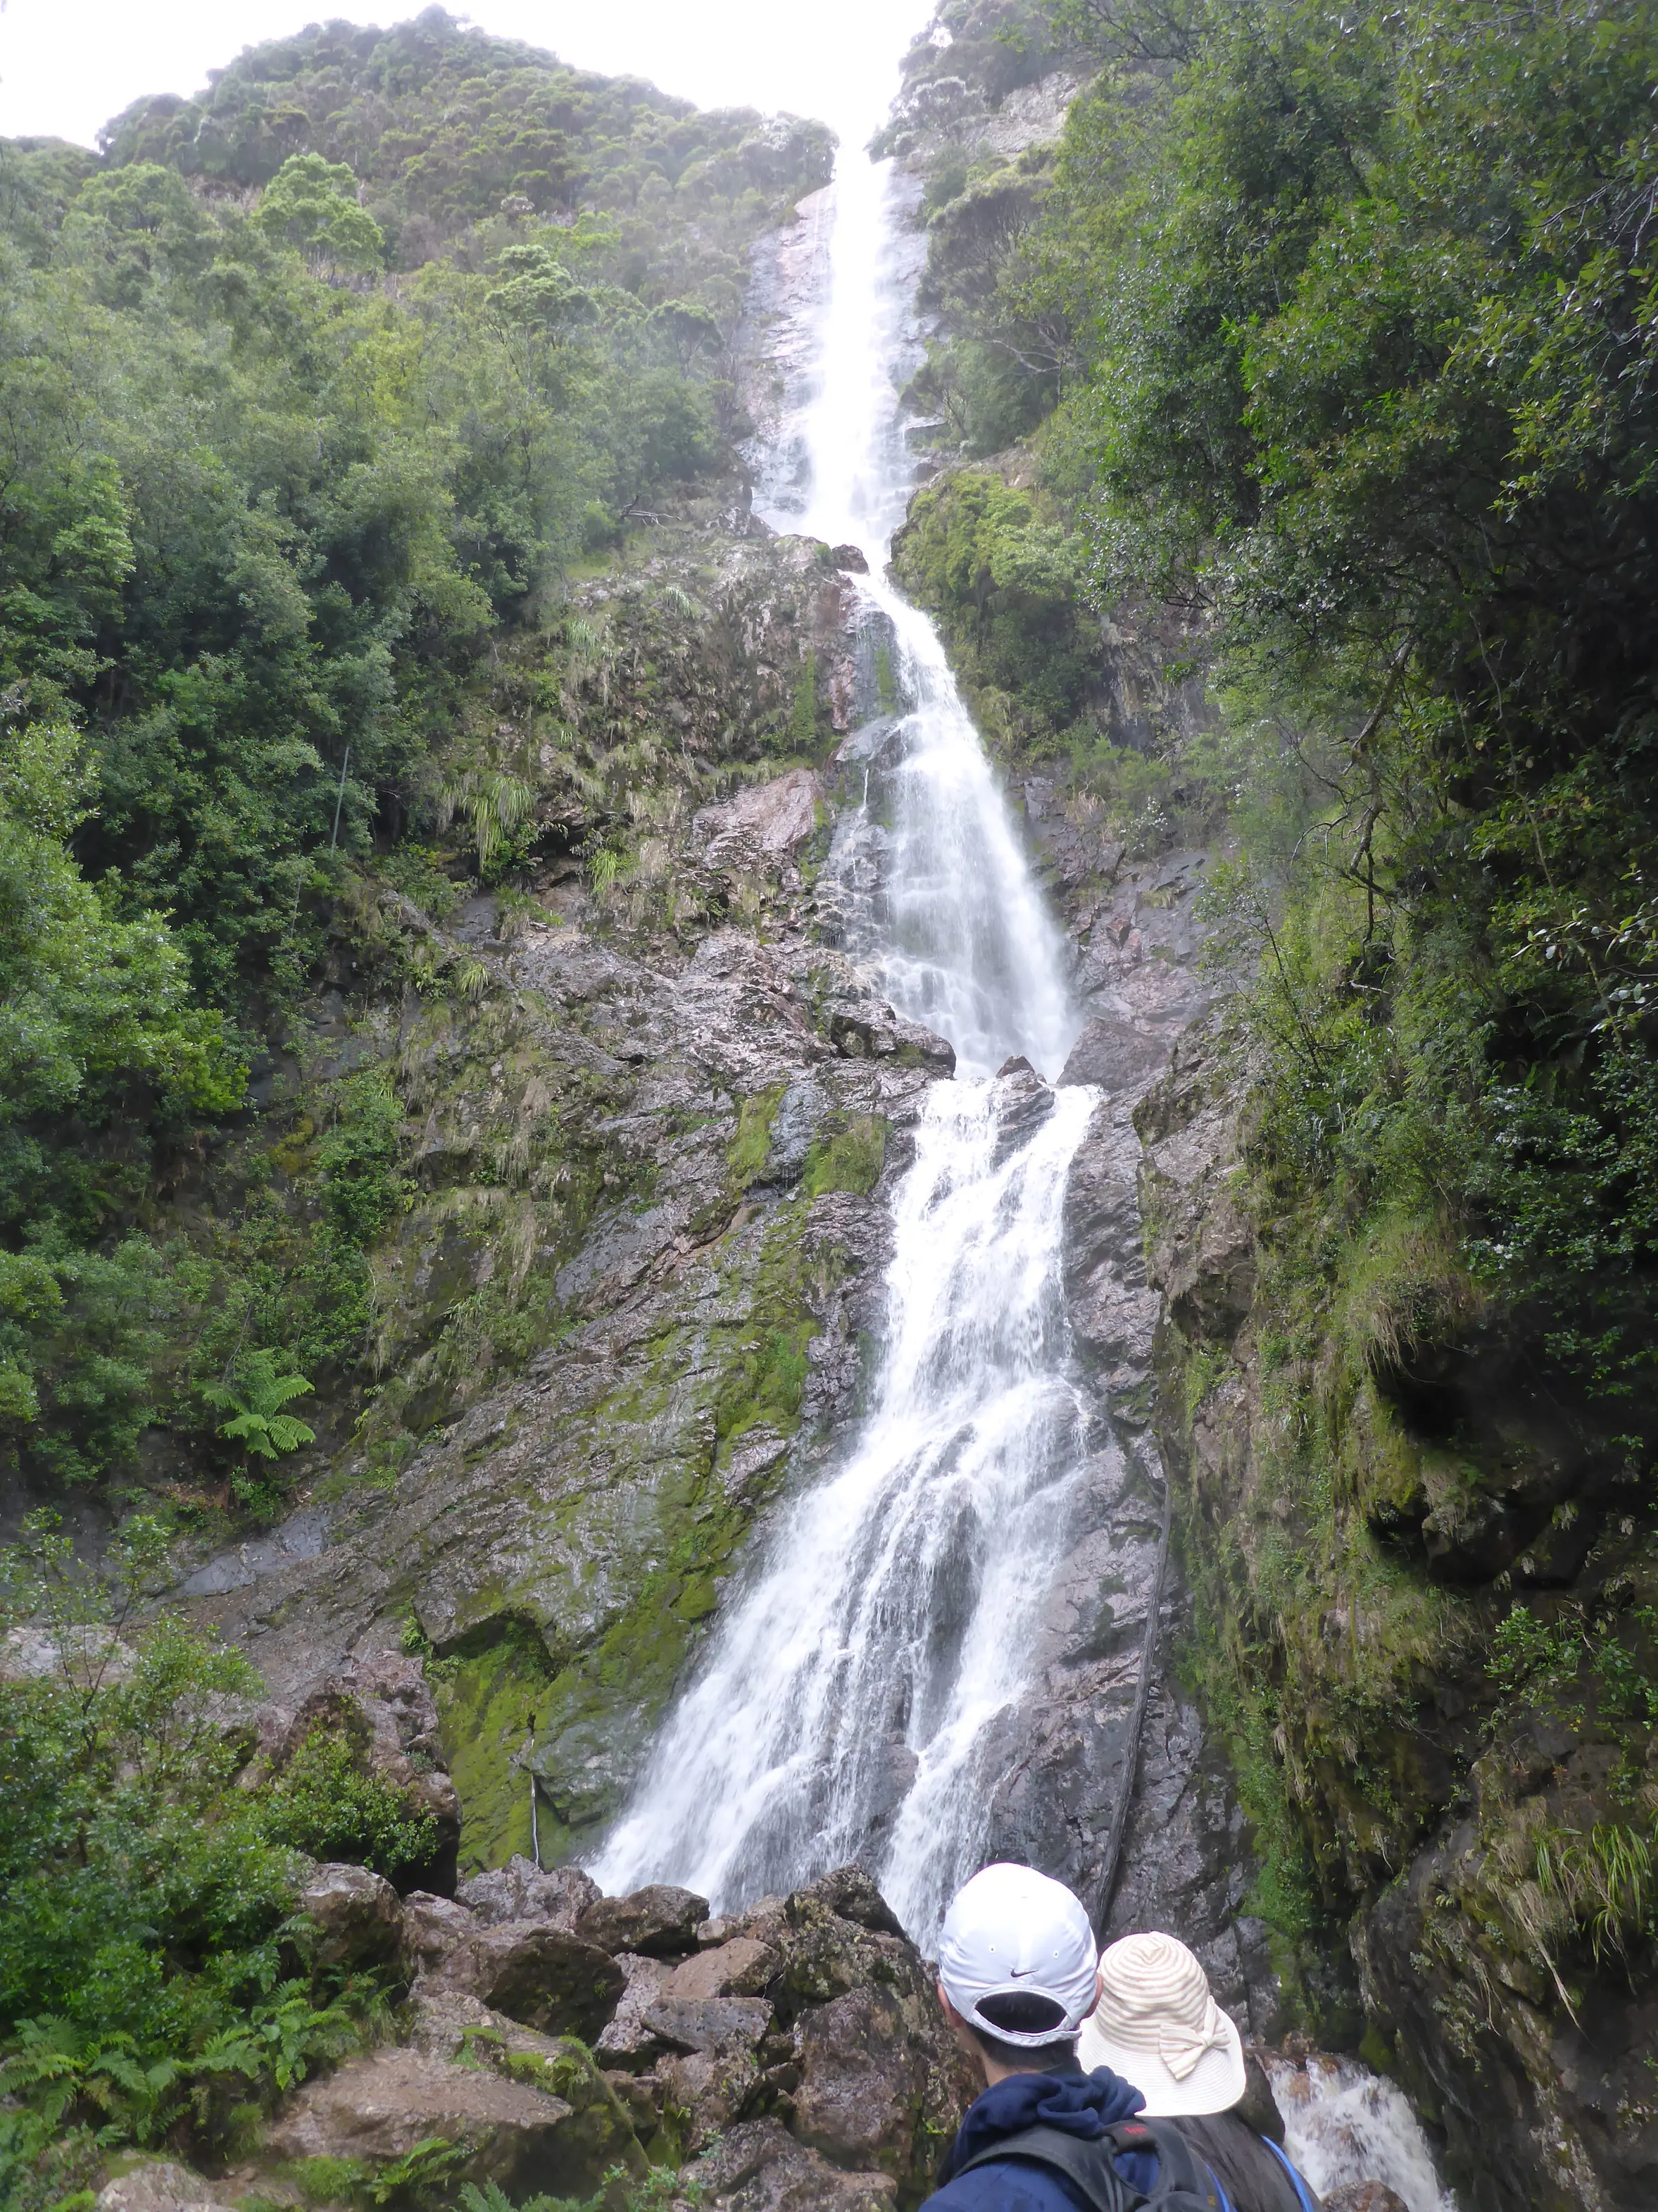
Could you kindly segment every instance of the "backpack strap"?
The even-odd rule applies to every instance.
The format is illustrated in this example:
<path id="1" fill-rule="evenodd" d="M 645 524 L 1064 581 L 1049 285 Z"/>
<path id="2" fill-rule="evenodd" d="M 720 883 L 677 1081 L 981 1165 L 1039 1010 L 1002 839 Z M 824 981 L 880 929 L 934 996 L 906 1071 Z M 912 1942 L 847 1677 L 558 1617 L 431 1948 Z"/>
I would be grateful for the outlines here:
<path id="1" fill-rule="evenodd" d="M 988 2147 L 956 2169 L 957 2175 L 996 2161 L 1027 2161 L 1059 2172 L 1080 2192 L 1091 2212 L 1137 2212 L 1140 2207 L 1166 2208 L 1166 2212 L 1234 2212 L 1212 2174 L 1172 2124 L 1154 2119 L 1122 2122 L 1107 2128 L 1095 2139 L 1084 2139 L 1063 2130 L 1043 2126 L 1032 2127 Z M 1154 2155 L 1158 2164 L 1158 2181 L 1149 2194 L 1138 2191 L 1116 2172 L 1113 2158 L 1119 2154 Z"/>
<path id="2" fill-rule="evenodd" d="M 1140 2117 L 1114 2124 L 1105 2131 L 1115 2151 L 1122 2153 L 1154 2153 L 1158 2161 L 1159 2179 L 1156 2187 L 1145 2201 L 1150 2204 L 1166 2204 L 1180 2212 L 1235 2212 L 1217 2176 L 1201 2158 L 1174 2120 Z"/>
<path id="3" fill-rule="evenodd" d="M 1260 2139 L 1282 2165 L 1295 2191 L 1302 2212 L 1318 2212 L 1317 2201 L 1314 2198 L 1307 2184 L 1280 2145 L 1268 2136 L 1263 2136 Z"/>
<path id="4" fill-rule="evenodd" d="M 1060 2130 L 1038 2125 L 1007 2137 L 971 2158 L 956 2170 L 956 2176 L 998 2160 L 1025 2160 L 1058 2172 L 1073 2185 L 1092 2212 L 1130 2212 L 1147 2201 L 1117 2174 L 1112 2166 L 1108 2136 L 1086 2140 Z"/>

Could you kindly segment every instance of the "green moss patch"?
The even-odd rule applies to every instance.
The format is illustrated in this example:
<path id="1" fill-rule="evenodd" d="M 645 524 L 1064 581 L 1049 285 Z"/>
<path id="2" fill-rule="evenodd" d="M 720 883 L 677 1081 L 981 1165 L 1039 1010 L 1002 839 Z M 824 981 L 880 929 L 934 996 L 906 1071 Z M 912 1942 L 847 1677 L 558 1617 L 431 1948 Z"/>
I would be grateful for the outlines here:
<path id="1" fill-rule="evenodd" d="M 516 1764 L 531 1741 L 534 1726 L 544 1711 L 555 1669 L 535 1626 L 520 1616 L 503 1614 L 489 1622 L 465 1650 L 450 1651 L 447 1679 L 440 1687 L 442 1747 L 461 1801 L 463 1821 L 459 1862 L 464 1874 L 501 1863 L 516 1853 L 530 1854 L 531 1836 L 528 1774 Z"/>
<path id="2" fill-rule="evenodd" d="M 763 1175 L 770 1157 L 772 1125 L 787 1085 L 778 1084 L 739 1102 L 738 1134 L 727 1152 L 728 1165 L 739 1188 L 746 1188 Z"/>
<path id="3" fill-rule="evenodd" d="M 865 1196 L 873 1191 L 884 1169 L 889 1123 L 883 1116 L 870 1115 L 837 1115 L 828 1133 L 812 1146 L 807 1158 L 804 1183 L 805 1196 L 809 1200 L 833 1192 L 848 1192 Z"/>

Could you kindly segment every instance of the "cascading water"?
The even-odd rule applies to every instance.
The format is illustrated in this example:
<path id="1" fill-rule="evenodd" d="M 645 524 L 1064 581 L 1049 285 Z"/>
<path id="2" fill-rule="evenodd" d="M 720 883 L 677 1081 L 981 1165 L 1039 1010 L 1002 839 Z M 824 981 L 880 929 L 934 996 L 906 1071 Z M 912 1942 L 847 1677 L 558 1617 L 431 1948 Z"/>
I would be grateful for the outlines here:
<path id="1" fill-rule="evenodd" d="M 889 625 L 908 711 L 860 732 L 864 803 L 841 820 L 829 871 L 844 890 L 848 942 L 899 1011 L 951 1038 L 959 1075 L 930 1090 L 896 1204 L 884 1345 L 869 1413 L 836 1465 L 782 1513 L 667 1722 L 634 1801 L 592 1869 L 609 1891 L 667 1879 L 693 1886 L 722 1910 L 861 1855 L 912 1934 L 928 1941 L 954 1888 L 979 1862 L 991 1797 L 1006 1760 L 996 1729 L 1022 1692 L 1076 1501 L 1091 1413 L 1071 1372 L 1060 1268 L 1066 1177 L 1096 1103 L 1087 1090 L 1061 1090 L 1042 1113 L 1009 1121 L 1018 1094 L 993 1072 L 1013 1055 L 1055 1077 L 1080 1023 L 1066 989 L 1064 946 L 1040 899 L 992 772 L 931 624 L 884 580 L 887 547 L 912 487 L 895 378 L 909 302 L 898 244 L 891 171 L 849 151 L 841 161 L 818 390 L 804 423 L 805 498 L 784 483 L 768 520 L 866 552 L 869 613 Z"/>
<path id="2" fill-rule="evenodd" d="M 1079 1024 L 1065 986 L 1066 961 L 933 627 L 884 580 L 887 547 L 912 489 L 894 372 L 904 362 L 912 280 L 895 214 L 899 180 L 853 152 L 841 164 L 818 389 L 793 439 L 768 457 L 760 507 L 775 526 L 863 548 L 872 573 L 859 587 L 894 640 L 909 712 L 872 724 L 842 750 L 865 770 L 864 803 L 842 815 L 830 858 L 849 944 L 900 1011 L 951 1038 L 959 1078 L 932 1086 L 896 1206 L 884 1347 L 869 1413 L 838 1463 L 780 1514 L 667 1723 L 634 1801 L 591 1870 L 612 1893 L 659 1879 L 690 1885 L 722 1911 L 861 1856 L 913 1936 L 927 1947 L 954 1888 L 981 1861 L 993 1790 L 1009 1758 L 998 1730 L 1024 1692 L 1041 1615 L 1064 1553 L 1096 1419 L 1072 1378 L 1060 1275 L 1066 1179 L 1096 1103 L 1092 1091 L 1064 1087 L 1032 1127 L 992 1071 L 1014 1054 L 1054 1077 Z M 1404 2097 L 1351 2060 L 1273 2064 L 1291 2150 L 1317 2187 L 1384 2177 L 1414 2212 L 1455 2212 Z"/>

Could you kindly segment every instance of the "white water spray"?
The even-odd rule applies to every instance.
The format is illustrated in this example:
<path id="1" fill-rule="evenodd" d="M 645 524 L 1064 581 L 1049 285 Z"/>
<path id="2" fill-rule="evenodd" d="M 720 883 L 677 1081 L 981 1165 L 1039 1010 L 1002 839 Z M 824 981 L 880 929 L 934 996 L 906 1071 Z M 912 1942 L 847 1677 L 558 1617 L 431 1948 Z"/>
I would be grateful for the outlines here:
<path id="1" fill-rule="evenodd" d="M 1276 2100 L 1286 2123 L 1286 2148 L 1309 2183 L 1321 2196 L 1355 2182 L 1375 2181 L 1394 2190 L 1410 2212 L 1459 2212 L 1455 2199 L 1439 2179 L 1425 2136 L 1401 2090 L 1353 2061 L 1324 2055 L 1301 2061 L 1272 2059 L 1268 2069 Z"/>
<path id="2" fill-rule="evenodd" d="M 891 171 L 850 150 L 841 158 L 818 389 L 800 428 L 809 466 L 804 512 L 778 494 L 769 520 L 866 553 L 868 615 L 890 625 L 908 710 L 871 726 L 848 749 L 864 764 L 863 805 L 842 818 L 829 870 L 845 893 L 848 942 L 898 1010 L 950 1037 L 961 1079 L 933 1085 L 922 1108 L 915 1160 L 897 1195 L 884 1353 L 869 1413 L 836 1465 L 788 1507 L 726 1606 L 703 1662 L 668 1718 L 646 1776 L 592 1871 L 613 1893 L 655 1879 L 683 1881 L 725 1909 L 861 1856 L 911 1932 L 928 1941 L 953 1890 L 978 1863 L 994 1790 L 1011 1759 L 1001 1728 L 1026 1686 L 1042 1608 L 1062 1559 L 1086 1450 L 1087 1402 L 1072 1378 L 1060 1274 L 1066 1177 L 1095 1103 L 1091 1091 L 1065 1090 L 1011 1127 L 1005 1115 L 1027 1093 L 993 1072 L 1015 1054 L 1055 1078 L 1079 1024 L 1066 987 L 1064 945 L 1042 905 L 1000 793 L 932 625 L 884 580 L 887 546 L 913 486 L 897 391 L 909 305 Z"/>
<path id="3" fill-rule="evenodd" d="M 878 725 L 865 738 L 874 754 L 864 808 L 842 820 L 830 871 L 849 891 L 849 948 L 874 968 L 884 994 L 902 1012 L 950 1038 L 961 1075 L 987 1075 L 1010 1054 L 1020 1054 L 1054 1080 L 1079 1026 L 1065 986 L 1066 950 L 1035 886 L 1000 793 L 932 623 L 885 580 L 888 545 L 907 510 L 914 477 L 897 389 L 910 298 L 898 261 L 895 173 L 851 151 L 837 172 L 829 297 L 819 389 L 803 425 L 811 490 L 804 517 L 777 511 L 767 519 L 834 544 L 858 544 L 871 564 L 864 595 L 891 628 L 910 714 L 889 732 Z"/>

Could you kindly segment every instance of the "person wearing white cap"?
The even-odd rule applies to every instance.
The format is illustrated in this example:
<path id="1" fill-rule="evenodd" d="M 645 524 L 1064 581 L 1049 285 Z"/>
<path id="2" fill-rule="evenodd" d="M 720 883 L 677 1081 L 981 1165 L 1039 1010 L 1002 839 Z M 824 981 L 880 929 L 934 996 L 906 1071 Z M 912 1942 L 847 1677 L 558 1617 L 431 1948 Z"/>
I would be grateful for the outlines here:
<path id="1" fill-rule="evenodd" d="M 938 1996 L 960 2045 L 977 2063 L 987 2086 L 966 2114 L 937 2191 L 922 2212 L 1122 2212 L 1146 2204 L 1165 2212 L 1316 2212 L 1315 2202 L 1285 2162 L 1267 2166 L 1273 2193 L 1261 2194 L 1245 2159 L 1246 2192 L 1234 2194 L 1205 2161 L 1181 2113 L 1222 2112 L 1244 2094 L 1244 2067 L 1237 2032 L 1213 2004 L 1199 1963 L 1176 1944 L 1201 1983 L 1201 2007 L 1187 1977 L 1175 1976 L 1173 2009 L 1163 2008 L 1170 1962 L 1159 1952 L 1145 1968 L 1114 1974 L 1115 1945 L 1102 1966 L 1087 1912 L 1067 1888 L 1029 1869 L 1001 1863 L 981 1870 L 956 1896 L 939 1934 Z M 1108 1984 L 1112 1993 L 1106 2026 L 1121 2044 L 1103 2048 L 1094 2025 Z M 1136 2068 L 1142 2064 L 1154 2091 L 1144 2094 Z M 1193 2104 L 1173 2084 L 1192 2081 Z"/>

